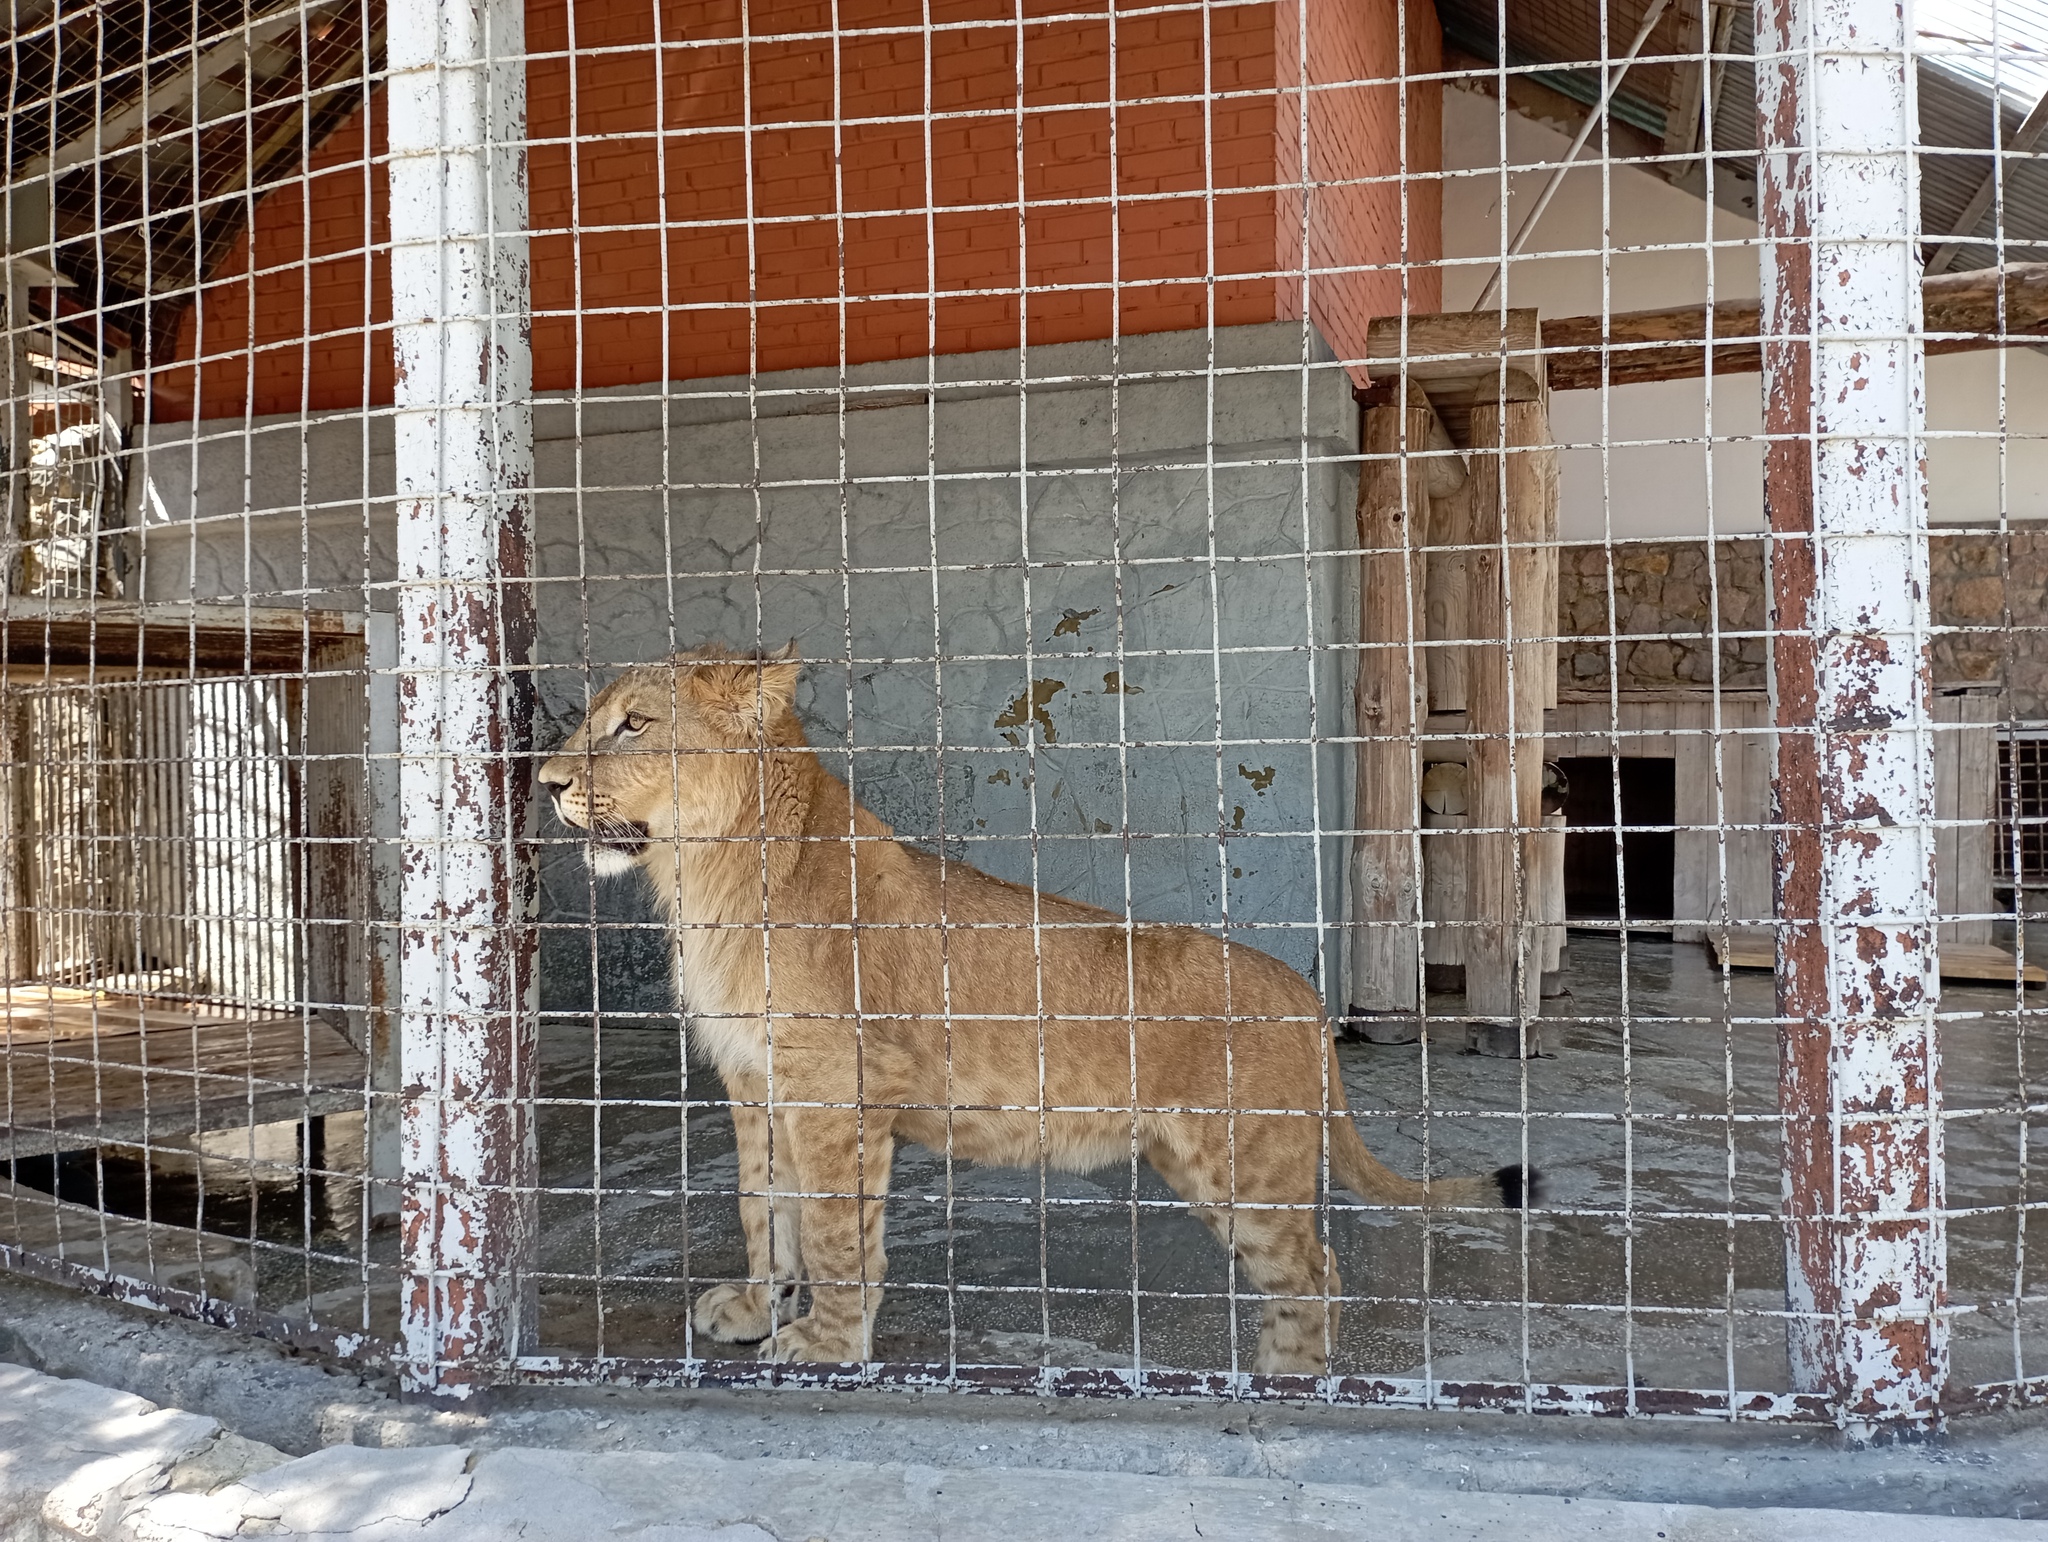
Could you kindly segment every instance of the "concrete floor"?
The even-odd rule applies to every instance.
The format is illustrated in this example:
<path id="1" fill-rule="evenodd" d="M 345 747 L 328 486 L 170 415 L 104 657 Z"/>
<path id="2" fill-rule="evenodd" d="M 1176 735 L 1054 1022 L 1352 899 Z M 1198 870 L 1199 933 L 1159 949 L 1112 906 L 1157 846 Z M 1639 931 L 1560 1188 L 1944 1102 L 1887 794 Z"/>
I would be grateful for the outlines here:
<path id="1" fill-rule="evenodd" d="M 1369 1147 L 1403 1173 L 1481 1171 L 1524 1156 L 1549 1177 L 1541 1211 L 1421 1222 L 1332 1204 L 1328 1224 L 1349 1296 L 1335 1367 L 1349 1373 L 1487 1381 L 1785 1390 L 1775 1108 L 1777 1054 L 1767 973 L 1721 974 L 1699 946 L 1633 938 L 1626 952 L 1611 934 L 1572 937 L 1567 997 L 1546 1003 L 1546 1057 L 1521 1064 L 1427 1047 L 1342 1046 L 1345 1085 Z M 910 1147 L 898 1159 L 889 1215 L 890 1289 L 875 1348 L 889 1361 L 1224 1369 L 1250 1363 L 1257 1303 L 1236 1300 L 1222 1253 L 1148 1169 L 1070 1176 L 946 1165 L 940 1155 Z M 541 1347 L 552 1352 L 669 1356 L 736 1352 L 688 1337 L 686 1303 L 694 1286 L 743 1273 L 732 1134 L 712 1077 L 683 1071 L 675 1026 L 641 1019 L 608 1024 L 552 1022 L 543 1040 Z M 1999 1381 L 2048 1367 L 2048 1287 L 2018 1210 L 2030 1129 L 2019 1108 L 2041 1104 L 2048 1075 L 2048 1011 L 2005 990 L 1949 987 L 1943 1001 L 1955 1379 Z M 396 1234 L 364 1229 L 350 1142 L 330 1138 L 331 1180 L 313 1239 L 326 1261 L 307 1259 L 305 1194 L 275 1186 L 259 1209 L 261 1246 L 164 1227 L 107 1229 L 68 1223 L 67 1255 L 149 1266 L 136 1235 L 146 1230 L 157 1271 L 273 1311 L 389 1333 L 394 1326 Z M 1457 998 L 1434 998 L 1447 1042 L 1455 1037 Z M 49 1230 L 22 1197 L 13 1224 Z"/>

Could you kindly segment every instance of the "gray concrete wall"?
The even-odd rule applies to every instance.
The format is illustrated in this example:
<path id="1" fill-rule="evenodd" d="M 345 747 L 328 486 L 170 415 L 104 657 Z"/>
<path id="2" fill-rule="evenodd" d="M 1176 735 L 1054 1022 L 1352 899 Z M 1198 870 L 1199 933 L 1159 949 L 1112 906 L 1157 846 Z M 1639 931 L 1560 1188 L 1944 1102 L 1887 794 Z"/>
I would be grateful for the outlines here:
<path id="1" fill-rule="evenodd" d="M 1021 387 L 1016 352 L 968 355 L 925 361 L 862 366 L 824 371 L 719 379 L 602 392 L 535 405 L 542 745 L 555 743 L 617 667 L 706 641 L 776 647 L 793 637 L 811 665 L 799 702 L 815 745 L 903 835 L 1006 875 L 1147 919 L 1221 925 L 1315 977 L 1341 906 L 1341 829 L 1349 820 L 1348 756 L 1327 741 L 1349 732 L 1348 677 L 1356 611 L 1352 545 L 1357 415 L 1346 378 L 1317 339 L 1305 371 L 1301 328 L 1291 323 L 1218 332 L 1184 333 L 1075 345 L 1030 350 Z M 391 609 L 392 469 L 388 418 L 354 414 L 201 423 L 152 427 L 135 469 L 136 592 L 145 598 Z M 618 886 L 595 892 L 566 846 L 546 860 L 547 1005 L 612 1009 L 660 1011 L 668 1005 L 663 946 L 639 897 Z M 609 922 L 593 973 L 586 922 Z"/>

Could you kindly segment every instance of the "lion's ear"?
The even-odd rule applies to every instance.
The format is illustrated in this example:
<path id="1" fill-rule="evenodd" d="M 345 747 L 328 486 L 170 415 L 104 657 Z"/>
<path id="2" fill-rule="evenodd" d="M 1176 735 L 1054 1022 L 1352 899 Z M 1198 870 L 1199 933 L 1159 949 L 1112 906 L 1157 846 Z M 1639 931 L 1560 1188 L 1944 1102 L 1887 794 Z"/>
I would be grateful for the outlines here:
<path id="1" fill-rule="evenodd" d="M 763 662 L 759 676 L 759 690 L 766 718 L 770 720 L 793 709 L 794 698 L 803 663 L 796 657 L 796 645 L 793 639 L 787 647 Z"/>
<path id="2" fill-rule="evenodd" d="M 800 661 L 764 660 L 759 663 L 734 663 L 700 673 L 698 688 L 703 706 L 715 715 L 726 717 L 742 732 L 752 732 L 762 723 L 771 723 L 793 709 L 795 690 L 802 667 Z"/>

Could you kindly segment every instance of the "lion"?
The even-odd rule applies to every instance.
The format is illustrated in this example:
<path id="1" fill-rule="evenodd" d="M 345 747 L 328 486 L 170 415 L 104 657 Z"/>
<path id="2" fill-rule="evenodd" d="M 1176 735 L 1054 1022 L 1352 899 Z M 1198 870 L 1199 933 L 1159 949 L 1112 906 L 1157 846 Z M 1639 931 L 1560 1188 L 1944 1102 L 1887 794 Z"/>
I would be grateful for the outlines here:
<path id="1" fill-rule="evenodd" d="M 792 649 L 774 656 L 739 655 L 714 645 L 627 670 L 592 701 L 583 722 L 538 774 L 563 822 L 585 834 L 589 861 L 600 876 L 642 872 L 674 929 L 676 983 L 694 1046 L 724 1080 L 736 1128 L 749 1280 L 702 1290 L 692 1312 L 698 1330 L 725 1343 L 760 1343 L 773 1361 L 867 1362 L 887 1268 L 882 1227 L 894 1149 L 906 1141 L 982 1163 L 1088 1172 L 1142 1155 L 1234 1256 L 1263 1303 L 1257 1372 L 1323 1373 L 1335 1342 L 1340 1274 L 1315 1222 L 1320 1172 L 1369 1203 L 1393 1206 L 1519 1206 L 1533 1191 L 1533 1172 L 1409 1182 L 1373 1158 L 1352 1123 L 1320 998 L 1305 980 L 1275 957 L 1189 926 L 1141 923 L 907 846 L 817 761 L 792 706 L 801 666 Z M 809 1287 L 809 1311 L 793 1316 L 800 1284 Z"/>

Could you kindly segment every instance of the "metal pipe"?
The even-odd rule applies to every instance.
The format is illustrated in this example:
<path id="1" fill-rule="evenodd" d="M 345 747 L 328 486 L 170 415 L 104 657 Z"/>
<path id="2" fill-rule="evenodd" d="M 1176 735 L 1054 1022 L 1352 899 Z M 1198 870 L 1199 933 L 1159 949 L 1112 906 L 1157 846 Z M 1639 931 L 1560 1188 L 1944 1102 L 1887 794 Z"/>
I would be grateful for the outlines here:
<path id="1" fill-rule="evenodd" d="M 1477 311 L 1488 306 L 1503 283 L 1509 259 L 1520 253 L 1589 138 L 1668 5 L 1668 0 L 1654 0 L 1625 54 L 1606 83 L 1596 104 L 1590 109 L 1562 162 L 1555 168 L 1532 209 L 1520 223 L 1508 247 L 1471 310 Z"/>
<path id="2" fill-rule="evenodd" d="M 1907 13 L 1890 0 L 1763 0 L 1757 11 L 1767 510 L 1770 532 L 1777 950 L 1789 1350 L 1794 1389 L 1826 1395 L 1850 1430 L 1935 1421 L 1948 1367 L 1936 1001 L 1933 769 L 1929 731 L 1927 515 L 1921 440 L 1925 421 L 1912 58 Z"/>
<path id="3" fill-rule="evenodd" d="M 535 1034 L 534 875 L 523 847 L 531 716 L 530 510 L 532 470 L 523 13 L 519 0 L 435 0 L 392 8 L 388 43 L 399 631 L 401 1108 L 404 1386 L 410 1393 L 473 1402 L 529 1343 L 534 1325 L 527 1264 L 533 1243 Z"/>

